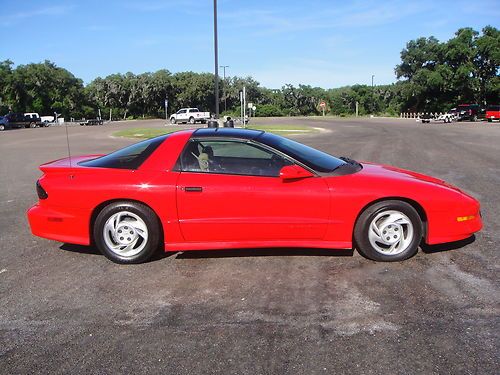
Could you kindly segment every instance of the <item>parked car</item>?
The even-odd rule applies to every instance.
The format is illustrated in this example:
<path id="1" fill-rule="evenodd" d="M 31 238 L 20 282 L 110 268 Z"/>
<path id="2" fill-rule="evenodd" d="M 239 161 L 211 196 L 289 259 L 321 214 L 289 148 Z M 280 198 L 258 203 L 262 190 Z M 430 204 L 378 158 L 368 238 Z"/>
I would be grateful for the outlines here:
<path id="1" fill-rule="evenodd" d="M 181 123 L 187 123 L 194 124 L 198 122 L 204 123 L 210 119 L 210 112 L 200 112 L 198 108 L 182 108 L 175 113 L 170 116 L 170 121 L 172 124 Z"/>
<path id="2" fill-rule="evenodd" d="M 65 158 L 40 165 L 43 176 L 35 183 L 39 201 L 27 212 L 32 234 L 59 241 L 84 245 L 94 244 L 108 258 L 117 263 L 137 263 L 149 260 L 158 247 L 170 251 L 273 247 L 292 247 L 346 249 L 355 247 L 366 257 L 381 261 L 399 261 L 414 256 L 420 243 L 434 244 L 465 239 L 482 228 L 479 202 L 468 194 L 439 179 L 394 167 L 356 161 L 345 157 L 336 157 L 283 137 L 257 130 L 226 128 L 202 128 L 179 131 L 143 141 L 106 155 L 89 155 Z"/>
<path id="3" fill-rule="evenodd" d="M 434 119 L 434 115 L 433 115 L 429 113 L 424 113 L 424 114 L 420 116 L 416 119 L 417 123 L 419 121 L 422 123 L 429 123 Z"/>
<path id="4" fill-rule="evenodd" d="M 455 112 L 456 118 L 457 116 L 457 121 L 474 121 L 472 122 L 478 121 L 478 119 L 484 118 L 485 111 L 477 104 L 461 104 L 456 107 Z"/>
<path id="5" fill-rule="evenodd" d="M 446 113 L 440 115 L 436 118 L 435 119 L 436 123 L 438 121 L 443 121 L 443 123 L 450 123 L 457 120 L 455 112 L 453 108 L 452 110 Z"/>
<path id="6" fill-rule="evenodd" d="M 7 119 L 5 116 L 0 116 L 0 131 L 3 131 L 11 128 Z"/>
<path id="7" fill-rule="evenodd" d="M 99 125 L 103 125 L 104 123 L 105 122 L 101 119 L 103 118 L 98 118 L 94 119 L 83 119 L 78 121 L 81 127 L 82 126 L 88 126 Z"/>
<path id="8" fill-rule="evenodd" d="M 489 123 L 490 122 L 497 120 L 500 120 L 500 105 L 489 105 L 486 110 L 486 114 L 485 116 Z"/>

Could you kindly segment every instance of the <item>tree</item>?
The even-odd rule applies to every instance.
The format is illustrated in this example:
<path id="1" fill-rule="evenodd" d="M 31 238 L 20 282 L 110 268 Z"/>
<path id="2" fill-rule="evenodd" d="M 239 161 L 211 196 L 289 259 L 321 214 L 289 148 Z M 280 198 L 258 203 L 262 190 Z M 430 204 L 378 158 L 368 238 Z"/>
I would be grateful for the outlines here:
<path id="1" fill-rule="evenodd" d="M 395 71 L 398 79 L 403 78 L 406 85 L 403 90 L 398 92 L 405 98 L 404 108 L 416 111 L 439 111 L 446 110 L 460 102 L 483 103 L 498 100 L 499 86 L 498 72 L 500 67 L 500 38 L 498 29 L 487 25 L 482 31 L 482 35 L 471 28 L 460 28 L 451 39 L 441 44 L 435 37 L 423 38 L 408 42 L 405 49 L 401 53 L 401 63 L 397 65 Z"/>

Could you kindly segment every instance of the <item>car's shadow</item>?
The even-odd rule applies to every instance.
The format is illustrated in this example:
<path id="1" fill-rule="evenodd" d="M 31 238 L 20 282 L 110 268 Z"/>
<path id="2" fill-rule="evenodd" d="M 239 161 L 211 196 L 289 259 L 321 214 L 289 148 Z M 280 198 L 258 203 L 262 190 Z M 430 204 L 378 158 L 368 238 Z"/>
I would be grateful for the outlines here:
<path id="1" fill-rule="evenodd" d="M 174 254 L 176 259 L 226 258 L 239 257 L 258 257 L 281 256 L 311 256 L 334 257 L 340 257 L 353 256 L 354 250 L 350 249 L 327 249 L 305 248 L 245 248 L 243 249 L 228 249 L 206 250 L 201 251 L 167 252 L 157 251 L 150 261 L 155 261 L 174 256 Z M 424 253 L 429 254 L 437 253 L 456 250 L 464 247 L 476 241 L 475 235 L 466 239 L 449 243 L 434 245 L 421 244 L 421 248 Z M 94 246 L 89 246 L 69 244 L 66 243 L 60 246 L 60 250 L 76 253 L 102 256 L 101 252 Z"/>
<path id="2" fill-rule="evenodd" d="M 72 244 L 64 243 L 59 248 L 64 251 L 81 254 L 93 255 L 104 256 L 95 246 L 89 246 Z M 175 252 L 169 252 L 157 251 L 149 261 L 155 261 L 163 259 L 172 256 L 176 254 Z"/>
<path id="3" fill-rule="evenodd" d="M 242 249 L 226 249 L 214 250 L 192 251 L 181 252 L 177 254 L 176 258 L 181 259 L 217 258 L 246 257 L 258 257 L 281 256 L 311 256 L 336 257 L 353 256 L 353 250 L 337 249 L 296 248 L 246 248 Z"/>
<path id="4" fill-rule="evenodd" d="M 463 240 L 452 242 L 442 244 L 434 245 L 421 244 L 421 248 L 424 253 L 429 254 L 456 250 L 464 247 L 476 241 L 476 237 L 477 236 L 473 235 Z"/>
<path id="5" fill-rule="evenodd" d="M 330 257 L 335 256 L 353 256 L 353 250 L 324 249 L 306 248 L 246 248 L 242 249 L 225 249 L 194 251 L 174 252 L 166 251 L 168 252 L 157 251 L 151 261 L 159 260 L 176 255 L 176 259 L 222 258 L 239 257 L 256 257 L 279 256 L 326 256 Z M 94 246 L 89 246 L 70 244 L 66 243 L 58 247 L 62 250 L 75 253 L 93 255 L 98 255 L 102 256 L 101 252 Z"/>

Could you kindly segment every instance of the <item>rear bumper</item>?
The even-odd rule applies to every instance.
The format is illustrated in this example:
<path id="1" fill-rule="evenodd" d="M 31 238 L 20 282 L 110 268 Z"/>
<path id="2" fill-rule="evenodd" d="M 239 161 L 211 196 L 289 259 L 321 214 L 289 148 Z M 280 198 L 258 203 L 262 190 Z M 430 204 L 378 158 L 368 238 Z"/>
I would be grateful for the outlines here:
<path id="1" fill-rule="evenodd" d="M 90 212 L 84 210 L 80 210 L 61 208 L 50 208 L 36 204 L 27 211 L 28 219 L 33 235 L 62 242 L 75 244 L 86 245 L 90 244 L 89 226 Z"/>

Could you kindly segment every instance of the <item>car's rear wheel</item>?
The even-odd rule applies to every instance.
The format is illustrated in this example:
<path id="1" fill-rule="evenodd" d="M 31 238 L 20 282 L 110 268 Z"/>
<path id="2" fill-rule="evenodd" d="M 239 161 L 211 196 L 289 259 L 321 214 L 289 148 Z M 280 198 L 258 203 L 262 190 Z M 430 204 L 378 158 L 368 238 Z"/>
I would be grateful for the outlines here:
<path id="1" fill-rule="evenodd" d="M 379 261 L 399 261 L 407 259 L 416 254 L 422 237 L 422 222 L 418 213 L 411 205 L 405 202 L 394 200 L 389 200 L 376 203 L 364 210 L 358 219 L 355 227 L 354 238 L 358 251 L 367 258 Z"/>
<path id="2" fill-rule="evenodd" d="M 0 131 L 1 131 L 5 130 L 5 126 L 2 124 L 0 124 Z"/>
<path id="3" fill-rule="evenodd" d="M 99 250 L 108 258 L 114 262 L 123 264 L 136 263 L 141 263 L 150 259 L 159 246 L 160 236 L 160 224 L 158 218 L 150 208 L 143 204 L 135 202 L 115 202 L 102 209 L 96 218 L 93 229 L 94 241 Z"/>

